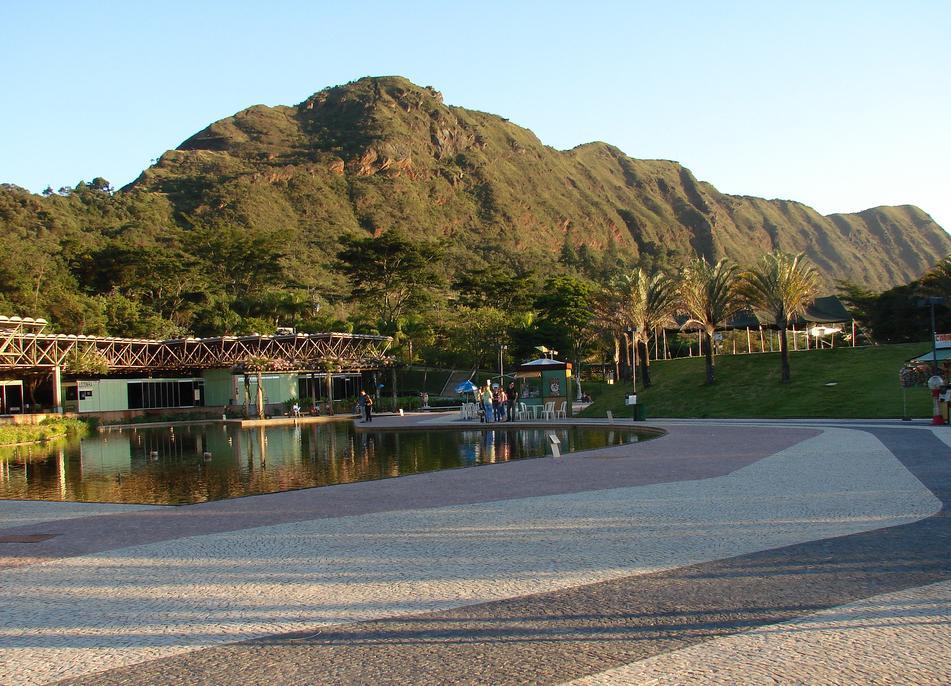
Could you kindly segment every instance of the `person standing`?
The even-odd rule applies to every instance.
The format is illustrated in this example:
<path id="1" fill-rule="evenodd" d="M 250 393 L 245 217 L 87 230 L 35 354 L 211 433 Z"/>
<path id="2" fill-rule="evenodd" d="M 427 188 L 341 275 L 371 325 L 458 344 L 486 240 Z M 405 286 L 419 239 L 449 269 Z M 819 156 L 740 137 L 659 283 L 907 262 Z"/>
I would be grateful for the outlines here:
<path id="1" fill-rule="evenodd" d="M 365 422 L 372 422 L 372 409 L 374 402 L 373 397 L 367 393 L 366 397 L 366 401 L 364 409 L 365 413 Z"/>
<path id="2" fill-rule="evenodd" d="M 515 417 L 515 411 L 518 399 L 519 398 L 517 389 L 514 381 L 509 383 L 507 394 L 507 421 L 514 421 Z"/>
<path id="3" fill-rule="evenodd" d="M 361 418 L 361 422 L 366 421 L 366 416 L 367 400 L 369 396 L 367 395 L 365 390 L 361 390 L 357 402 L 358 412 Z"/>
<path id="4" fill-rule="evenodd" d="M 481 409 L 486 422 L 491 422 L 493 415 L 493 398 L 490 383 L 487 381 L 480 395 L 480 399 Z"/>

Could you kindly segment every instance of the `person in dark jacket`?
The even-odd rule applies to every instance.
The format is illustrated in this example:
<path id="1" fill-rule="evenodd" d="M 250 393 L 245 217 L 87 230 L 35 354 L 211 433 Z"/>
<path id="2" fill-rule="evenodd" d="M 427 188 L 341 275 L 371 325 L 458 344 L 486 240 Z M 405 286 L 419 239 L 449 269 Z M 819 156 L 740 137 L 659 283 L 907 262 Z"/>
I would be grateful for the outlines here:
<path id="1" fill-rule="evenodd" d="M 515 382 L 510 382 L 508 386 L 507 394 L 507 421 L 514 421 L 515 419 L 516 408 L 519 397 Z"/>

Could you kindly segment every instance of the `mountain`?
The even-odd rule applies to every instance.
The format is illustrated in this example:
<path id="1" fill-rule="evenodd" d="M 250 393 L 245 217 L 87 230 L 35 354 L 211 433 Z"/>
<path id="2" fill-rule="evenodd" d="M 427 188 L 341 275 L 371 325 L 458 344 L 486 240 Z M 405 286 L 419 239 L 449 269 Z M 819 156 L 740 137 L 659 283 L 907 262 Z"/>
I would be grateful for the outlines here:
<path id="1" fill-rule="evenodd" d="M 673 249 L 714 258 L 726 256 L 748 265 L 773 248 L 806 253 L 816 264 L 829 288 L 840 278 L 881 290 L 914 279 L 951 250 L 951 238 L 925 212 L 913 206 L 879 207 L 857 213 L 823 216 L 802 203 L 723 194 L 675 161 L 633 159 L 609 144 L 595 142 L 562 152 L 542 144 L 532 132 L 496 115 L 445 105 L 439 92 L 398 77 L 379 77 L 326 89 L 293 107 L 254 106 L 209 126 L 163 156 L 129 187 L 166 194 L 178 212 L 197 217 L 209 216 L 253 227 L 280 227 L 311 242 L 351 231 L 378 233 L 395 228 L 464 245 L 490 244 L 493 248 L 555 255 L 566 241 L 599 252 L 611 246 L 633 254 Z"/>
<path id="2" fill-rule="evenodd" d="M 543 276 L 565 270 L 566 263 L 589 267 L 638 260 L 670 265 L 695 252 L 750 265 L 772 248 L 806 253 L 819 268 L 827 292 L 843 279 L 875 291 L 910 282 L 951 251 L 951 238 L 923 210 L 910 206 L 873 208 L 859 213 L 823 216 L 802 203 L 723 194 L 674 161 L 633 159 L 609 144 L 594 142 L 563 152 L 544 145 L 533 133 L 497 115 L 446 105 L 438 91 L 398 77 L 379 77 L 324 89 L 296 106 L 254 106 L 208 126 L 162 156 L 129 185 L 115 192 L 102 177 L 40 196 L 11 185 L 0 185 L 0 314 L 47 317 L 67 331 L 139 336 L 163 336 L 272 330 L 278 321 L 309 322 L 308 326 L 374 328 L 346 301 L 350 285 L 332 268 L 343 238 L 399 230 L 402 235 L 442 242 L 448 259 L 441 264 L 446 283 L 459 283 L 460 272 Z M 436 301 L 447 302 L 452 293 L 443 292 Z M 535 294 L 535 280 L 524 287 Z"/>

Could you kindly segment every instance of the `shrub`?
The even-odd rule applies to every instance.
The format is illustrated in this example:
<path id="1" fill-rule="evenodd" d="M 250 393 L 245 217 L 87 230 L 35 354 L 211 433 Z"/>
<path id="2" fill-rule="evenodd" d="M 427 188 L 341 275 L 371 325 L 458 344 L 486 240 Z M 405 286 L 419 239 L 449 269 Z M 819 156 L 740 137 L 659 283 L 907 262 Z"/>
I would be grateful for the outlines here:
<path id="1" fill-rule="evenodd" d="M 85 435 L 91 428 L 91 424 L 83 420 L 70 418 L 49 418 L 37 425 L 10 425 L 0 426 L 0 445 L 10 445 L 43 442 L 56 439 L 64 438 L 69 435 Z"/>

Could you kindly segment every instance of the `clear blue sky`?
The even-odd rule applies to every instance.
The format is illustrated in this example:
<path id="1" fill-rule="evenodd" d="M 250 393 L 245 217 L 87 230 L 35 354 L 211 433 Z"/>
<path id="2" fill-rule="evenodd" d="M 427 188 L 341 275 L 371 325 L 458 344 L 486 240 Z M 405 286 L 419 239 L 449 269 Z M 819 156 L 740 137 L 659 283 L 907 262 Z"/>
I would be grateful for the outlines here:
<path id="1" fill-rule="evenodd" d="M 563 149 L 596 139 L 613 143 L 633 157 L 676 159 L 724 192 L 800 200 L 823 212 L 854 211 L 881 204 L 917 204 L 951 231 L 951 1 L 694 2 L 292 2 L 21 2 L 0 0 L 0 179 L 38 192 L 102 175 L 118 187 L 132 180 L 150 161 L 211 122 L 254 104 L 296 104 L 317 90 L 368 75 L 398 74 L 442 91 L 447 103 L 497 113 L 533 130 L 544 143 Z"/>

